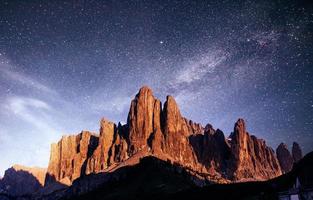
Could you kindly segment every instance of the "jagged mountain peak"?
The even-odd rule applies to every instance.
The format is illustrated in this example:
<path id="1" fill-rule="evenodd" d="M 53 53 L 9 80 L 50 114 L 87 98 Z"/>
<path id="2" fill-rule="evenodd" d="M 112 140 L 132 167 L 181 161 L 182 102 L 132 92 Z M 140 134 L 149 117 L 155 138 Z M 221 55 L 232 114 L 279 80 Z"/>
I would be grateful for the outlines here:
<path id="1" fill-rule="evenodd" d="M 145 85 L 143 86 L 139 89 L 139 91 L 137 95 L 145 95 L 143 94 L 153 95 L 153 91 L 149 86 Z"/>
<path id="2" fill-rule="evenodd" d="M 133 160 L 129 163 L 135 163 L 138 158 L 148 155 L 153 155 L 161 159 L 171 161 L 203 174 L 205 178 L 213 181 L 222 182 L 237 181 L 249 179 L 262 180 L 274 177 L 281 174 L 280 168 L 277 159 L 273 150 L 266 145 L 264 141 L 250 135 L 246 130 L 246 126 L 245 122 L 242 118 L 238 119 L 234 126 L 234 131 L 229 142 L 225 137 L 223 132 L 218 129 L 216 131 L 210 123 L 204 128 L 199 124 L 182 116 L 174 97 L 167 95 L 163 108 L 160 100 L 153 96 L 153 92 L 151 88 L 147 86 L 143 86 L 132 101 L 130 107 L 126 125 L 117 125 L 104 118 L 100 120 L 100 133 L 98 138 L 87 131 L 83 136 L 77 137 L 73 136 L 64 138 L 56 145 L 52 146 L 51 155 L 48 171 L 49 176 L 52 180 L 59 181 L 65 178 L 72 181 L 81 176 L 91 173 L 96 173 L 112 170 L 129 160 Z"/>
<path id="3" fill-rule="evenodd" d="M 281 167 L 283 173 L 286 173 L 290 171 L 295 163 L 297 163 L 302 157 L 302 152 L 301 148 L 299 144 L 295 142 L 293 142 L 292 147 L 292 152 L 289 151 L 288 145 L 284 143 L 280 143 L 277 148 L 276 151 L 277 157 Z"/>
<path id="4" fill-rule="evenodd" d="M 293 142 L 292 149 L 292 154 L 294 162 L 297 162 L 302 159 L 303 155 L 302 154 L 302 150 L 300 146 L 297 142 Z"/>

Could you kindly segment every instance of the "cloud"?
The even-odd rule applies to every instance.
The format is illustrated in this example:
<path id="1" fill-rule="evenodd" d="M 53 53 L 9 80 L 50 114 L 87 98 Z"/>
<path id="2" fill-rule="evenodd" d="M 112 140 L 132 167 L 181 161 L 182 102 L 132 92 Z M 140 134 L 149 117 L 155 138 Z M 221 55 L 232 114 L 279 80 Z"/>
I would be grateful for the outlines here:
<path id="1" fill-rule="evenodd" d="M 7 79 L 9 79 L 13 81 L 21 84 L 28 87 L 47 93 L 55 95 L 57 94 L 57 92 L 43 84 L 24 74 L 20 72 L 17 72 L 12 69 L 13 67 L 8 59 L 4 58 L 0 53 L 0 71 L 3 77 Z"/>
<path id="2" fill-rule="evenodd" d="M 37 99 L 17 96 L 18 97 L 14 97 L 8 98 L 5 108 L 6 108 L 13 113 L 18 117 L 44 133 L 52 133 L 57 131 L 56 129 L 51 126 L 48 122 L 50 117 L 50 115 L 53 111 L 52 107 L 45 102 Z"/>
<path id="3" fill-rule="evenodd" d="M 2 156 L 0 159 L 1 164 L 0 169 L 0 175 L 7 168 L 11 166 L 15 163 L 18 163 L 24 165 L 29 165 L 46 166 L 49 158 L 49 144 L 58 140 L 61 132 L 65 130 L 59 127 L 59 120 L 66 121 L 62 117 L 51 105 L 46 102 L 36 98 L 30 98 L 22 96 L 13 96 L 5 99 L 1 107 L 0 118 L 0 151 Z M 22 153 L 24 156 L 20 156 Z"/>
<path id="4" fill-rule="evenodd" d="M 16 113 L 22 112 L 27 106 L 37 108 L 43 109 L 50 110 L 51 108 L 47 103 L 37 99 L 31 98 L 27 98 L 15 97 L 17 98 L 13 98 L 9 101 L 12 103 L 10 103 L 12 110 Z"/>

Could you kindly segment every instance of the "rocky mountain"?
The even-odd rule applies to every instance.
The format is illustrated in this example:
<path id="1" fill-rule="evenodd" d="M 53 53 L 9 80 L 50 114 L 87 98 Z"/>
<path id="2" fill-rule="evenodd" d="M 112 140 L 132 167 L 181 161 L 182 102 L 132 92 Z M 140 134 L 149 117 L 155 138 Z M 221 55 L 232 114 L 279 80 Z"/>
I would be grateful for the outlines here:
<path id="1" fill-rule="evenodd" d="M 276 151 L 277 157 L 283 173 L 286 173 L 290 171 L 295 163 L 297 163 L 302 157 L 302 152 L 301 148 L 299 144 L 295 142 L 293 142 L 292 148 L 292 152 L 291 154 L 286 144 L 282 143 L 277 147 Z"/>
<path id="2" fill-rule="evenodd" d="M 48 172 L 45 181 L 45 186 L 56 181 L 66 185 L 70 185 L 73 180 L 79 177 L 85 173 L 87 165 L 87 160 L 91 157 L 92 153 L 97 147 L 99 142 L 99 138 L 91 133 L 87 131 L 83 131 L 77 135 L 67 136 L 63 136 L 61 140 L 56 144 L 51 144 L 51 151 L 49 165 L 47 171 Z"/>
<path id="3" fill-rule="evenodd" d="M 249 179 L 253 178 L 257 180 L 262 180 L 271 178 L 277 176 L 281 174 L 280 166 L 278 161 L 274 152 L 270 147 L 266 146 L 265 141 L 261 139 L 259 139 L 252 135 L 250 136 L 246 129 L 245 123 L 243 119 L 239 119 L 235 125 L 234 132 L 230 135 L 231 143 L 231 160 L 230 158 L 231 166 L 228 168 L 231 169 L 231 174 L 232 178 L 236 180 Z"/>
<path id="4" fill-rule="evenodd" d="M 166 101 L 163 105 L 153 94 L 152 90 L 147 87 L 142 87 L 131 103 L 126 125 L 115 124 L 105 119 L 101 119 L 99 135 L 84 131 L 77 135 L 65 136 L 56 144 L 52 144 L 49 164 L 45 184 L 47 185 L 57 182 L 68 185 L 78 178 L 92 173 L 111 172 L 123 166 L 137 164 L 141 158 L 151 155 L 159 159 L 169 161 L 201 174 L 203 178 L 213 182 L 227 182 L 253 180 L 265 180 L 281 175 L 281 168 L 274 152 L 264 141 L 248 133 L 243 119 L 239 119 L 235 124 L 234 130 L 227 139 L 221 130 L 216 130 L 209 124 L 204 127 L 199 124 L 187 119 L 182 116 L 175 99 L 171 96 L 167 96 Z"/>
<path id="5" fill-rule="evenodd" d="M 4 176 L 0 181 L 0 193 L 2 194 L 6 194 L 12 196 L 17 196 L 34 193 L 44 186 L 44 184 L 46 173 L 46 169 L 34 167 L 32 168 L 19 165 L 15 165 L 10 168 L 6 170 Z"/>
<path id="6" fill-rule="evenodd" d="M 293 160 L 295 163 L 299 162 L 302 158 L 303 157 L 301 148 L 299 144 L 295 142 L 293 142 L 292 149 L 292 154 Z"/>

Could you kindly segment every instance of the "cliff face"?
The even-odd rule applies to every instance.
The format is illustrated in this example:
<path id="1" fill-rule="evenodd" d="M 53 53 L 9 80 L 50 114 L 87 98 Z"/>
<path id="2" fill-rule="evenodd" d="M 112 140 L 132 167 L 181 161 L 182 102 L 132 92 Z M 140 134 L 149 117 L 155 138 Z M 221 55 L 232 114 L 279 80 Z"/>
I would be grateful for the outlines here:
<path id="1" fill-rule="evenodd" d="M 4 176 L 0 181 L 0 192 L 9 194 L 11 196 L 17 196 L 31 194 L 35 192 L 44 186 L 45 177 L 46 173 L 46 169 L 42 168 L 32 167 L 34 168 L 18 165 L 14 165 L 14 166 L 6 170 Z"/>
<path id="2" fill-rule="evenodd" d="M 221 178 L 221 174 L 226 174 L 227 164 L 230 158 L 230 146 L 225 137 L 223 132 L 219 129 L 215 130 L 213 128 L 209 123 L 204 130 L 204 134 L 196 134 L 189 137 L 193 150 L 195 153 L 198 161 L 204 169 L 201 171 L 206 171 L 210 174 L 217 177 L 213 178 Z"/>
<path id="3" fill-rule="evenodd" d="M 160 102 L 156 99 L 154 97 L 151 89 L 147 87 L 143 87 L 136 96 L 134 100 L 132 100 L 129 113 L 127 122 L 129 129 L 129 152 L 132 154 L 137 152 L 143 149 L 148 147 L 148 141 L 149 137 L 153 134 L 154 130 L 160 125 L 160 118 L 156 117 L 160 115 L 161 110 L 157 109 L 160 104 Z"/>
<path id="4" fill-rule="evenodd" d="M 189 136 L 196 134 L 201 134 L 203 131 L 201 126 L 194 123 L 182 117 L 179 109 L 173 97 L 168 96 L 166 101 L 164 105 L 164 109 L 162 113 L 162 127 L 164 138 L 164 140 L 160 143 L 164 143 L 162 151 L 167 155 L 173 160 L 177 162 L 191 167 L 196 168 L 198 163 L 197 162 L 196 156 L 189 141 Z"/>
<path id="5" fill-rule="evenodd" d="M 99 143 L 96 149 L 93 153 L 91 157 L 87 162 L 87 168 L 82 170 L 87 174 L 100 172 L 117 163 L 119 163 L 129 158 L 127 153 L 128 147 L 125 134 L 126 132 L 125 128 L 120 125 L 118 127 L 113 123 L 107 120 L 102 119 L 100 123 L 100 130 Z"/>
<path id="6" fill-rule="evenodd" d="M 141 157 L 152 155 L 160 159 L 167 160 L 177 163 L 192 170 L 206 175 L 208 179 L 212 180 L 212 177 L 219 177 L 213 181 L 238 181 L 247 179 L 262 180 L 271 178 L 280 175 L 281 171 L 276 157 L 272 149 L 267 146 L 264 141 L 250 135 L 246 130 L 244 121 L 241 119 L 236 122 L 234 130 L 229 139 L 225 138 L 224 133 L 220 130 L 216 130 L 209 124 L 204 128 L 199 124 L 193 122 L 183 117 L 174 98 L 170 96 L 167 97 L 163 109 L 161 102 L 153 96 L 152 90 L 147 87 L 142 87 L 131 103 L 126 125 L 117 125 L 102 118 L 100 124 L 100 135 L 96 136 L 88 132 L 83 132 L 76 136 L 69 136 L 63 137 L 58 143 L 51 146 L 51 153 L 47 176 L 46 180 L 46 184 L 56 181 L 69 184 L 77 178 L 86 174 L 95 173 L 106 171 L 111 171 L 120 166 L 135 162 Z"/>
<path id="7" fill-rule="evenodd" d="M 234 128 L 234 132 L 230 135 L 231 141 L 231 160 L 230 173 L 233 177 L 235 179 L 239 180 L 250 179 L 253 177 L 260 180 L 265 179 L 271 178 L 276 176 L 281 175 L 280 167 L 274 151 L 266 145 L 264 140 L 259 139 L 252 135 L 252 136 L 246 131 L 246 127 L 245 123 L 243 119 L 239 119 L 236 123 Z"/>
<path id="8" fill-rule="evenodd" d="M 56 144 L 52 144 L 51 147 L 50 161 L 49 162 L 45 184 L 49 184 L 55 181 L 61 182 L 62 184 L 69 185 L 75 179 L 83 175 L 86 169 L 88 160 L 91 156 L 98 145 L 99 137 L 95 136 L 89 132 L 84 131 L 79 134 L 74 136 L 63 136 L 61 140 Z"/>

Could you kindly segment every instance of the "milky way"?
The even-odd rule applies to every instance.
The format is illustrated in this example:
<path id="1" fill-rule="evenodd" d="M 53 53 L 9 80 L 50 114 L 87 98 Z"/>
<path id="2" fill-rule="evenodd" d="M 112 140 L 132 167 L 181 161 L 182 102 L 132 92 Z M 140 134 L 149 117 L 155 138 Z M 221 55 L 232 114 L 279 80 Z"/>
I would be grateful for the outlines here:
<path id="1" fill-rule="evenodd" d="M 237 118 L 244 118 L 247 122 L 248 131 L 265 140 L 275 149 L 280 142 L 291 143 L 296 140 L 303 148 L 305 152 L 311 151 L 313 144 L 313 15 L 312 5 L 305 1 L 265 1 L 261 2 L 245 1 L 236 2 L 232 1 L 88 1 L 81 0 L 55 3 L 45 1 L 10 1 L 0 2 L 0 156 L 0 174 L 13 163 L 46 166 L 49 158 L 50 142 L 56 142 L 62 135 L 77 133 L 82 130 L 98 131 L 99 118 L 105 117 L 115 122 L 126 122 L 130 101 L 142 85 L 149 85 L 153 90 L 155 96 L 164 102 L 166 95 L 170 94 L 175 97 L 184 116 L 205 125 L 209 123 L 229 135 Z"/>

